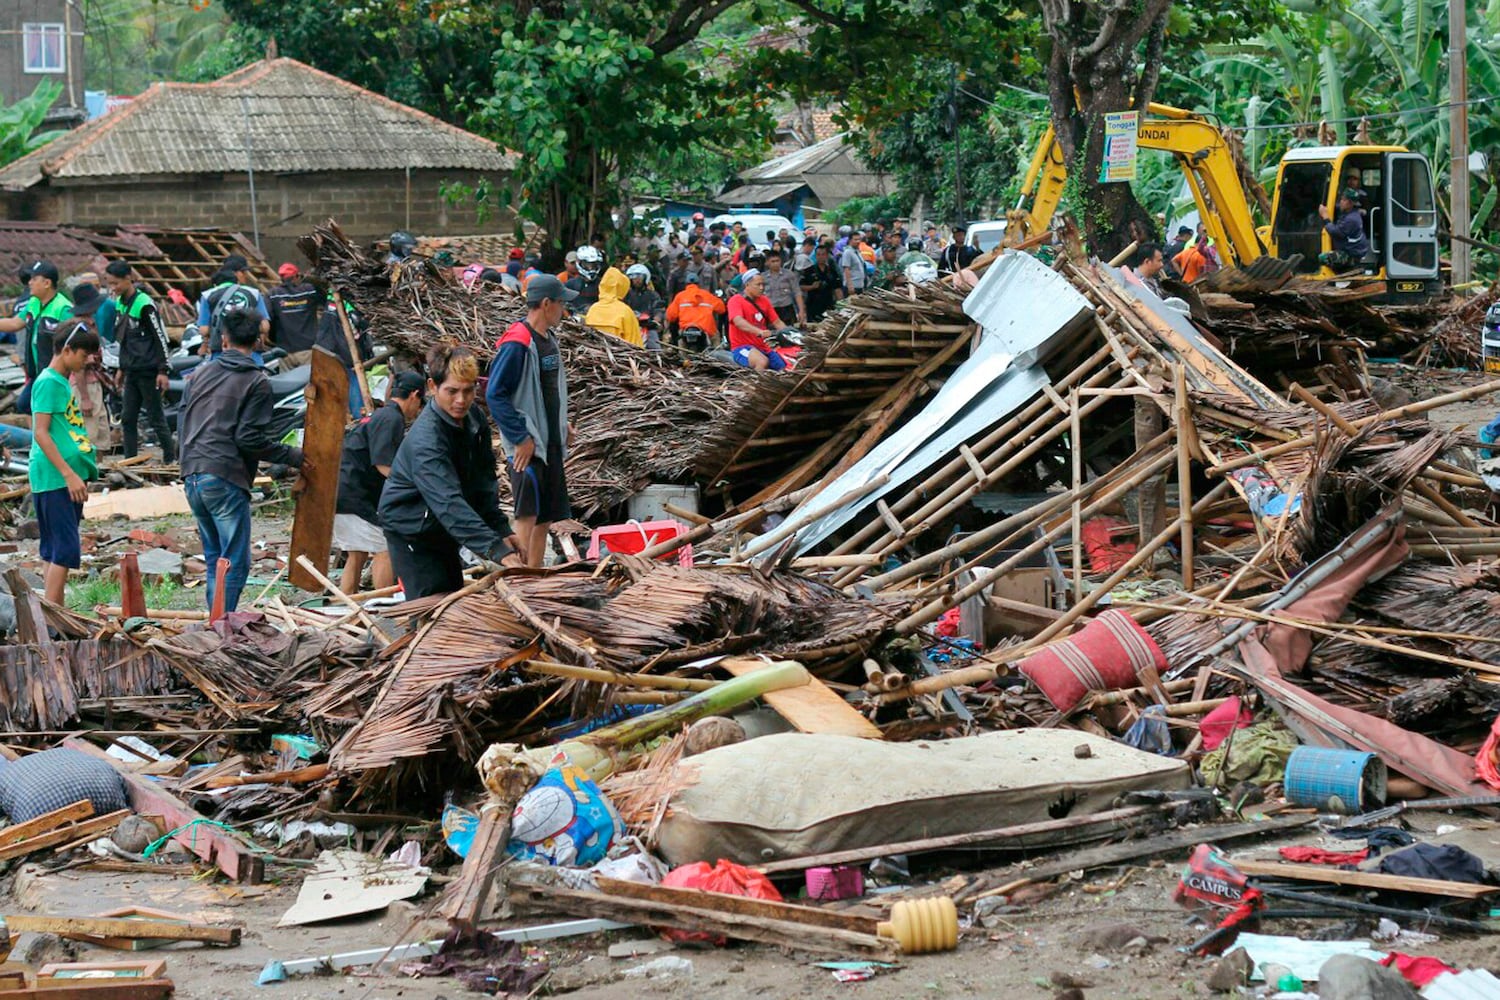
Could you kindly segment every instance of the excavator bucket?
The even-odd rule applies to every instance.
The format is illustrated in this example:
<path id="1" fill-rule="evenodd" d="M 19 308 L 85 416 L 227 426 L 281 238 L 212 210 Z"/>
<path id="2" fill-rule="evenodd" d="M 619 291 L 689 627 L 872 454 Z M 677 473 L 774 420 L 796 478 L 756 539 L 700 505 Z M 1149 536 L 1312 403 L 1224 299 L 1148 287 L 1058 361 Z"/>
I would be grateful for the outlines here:
<path id="1" fill-rule="evenodd" d="M 1292 280 L 1302 259 L 1300 254 L 1287 259 L 1264 256 L 1258 258 L 1248 265 L 1239 267 L 1222 269 L 1209 275 L 1193 285 L 1194 289 L 1200 292 L 1238 293 L 1243 292 L 1269 292 L 1280 288 Z"/>

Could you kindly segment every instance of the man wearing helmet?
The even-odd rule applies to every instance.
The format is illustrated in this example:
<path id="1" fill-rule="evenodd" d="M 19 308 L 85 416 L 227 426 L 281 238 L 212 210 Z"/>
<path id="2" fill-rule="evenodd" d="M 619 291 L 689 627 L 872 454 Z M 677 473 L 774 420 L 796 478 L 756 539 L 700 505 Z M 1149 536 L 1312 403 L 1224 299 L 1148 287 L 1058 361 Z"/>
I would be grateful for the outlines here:
<path id="1" fill-rule="evenodd" d="M 725 314 L 726 308 L 723 300 L 701 287 L 698 272 L 689 270 L 685 277 L 685 287 L 673 299 L 666 312 L 666 318 L 672 330 L 673 342 L 693 350 L 705 350 L 716 336 L 719 325 L 719 318 Z"/>
<path id="2" fill-rule="evenodd" d="M 646 347 L 652 350 L 659 350 L 661 346 L 659 332 L 663 324 L 665 307 L 661 298 L 653 288 L 651 271 L 645 264 L 637 263 L 629 266 L 625 273 L 630 282 L 630 287 L 625 297 L 625 303 L 637 317 L 645 317 L 649 322 L 642 321 Z"/>
<path id="3" fill-rule="evenodd" d="M 847 246 L 853 233 L 852 227 L 848 225 L 841 225 L 838 231 L 839 239 L 833 244 L 832 256 L 836 259 L 842 255 L 843 251 Z"/>
<path id="4" fill-rule="evenodd" d="M 578 247 L 576 264 L 579 275 L 564 282 L 564 286 L 577 293 L 577 297 L 569 304 L 574 312 L 584 312 L 599 300 L 599 285 L 605 269 L 604 257 L 599 248 L 586 244 Z"/>

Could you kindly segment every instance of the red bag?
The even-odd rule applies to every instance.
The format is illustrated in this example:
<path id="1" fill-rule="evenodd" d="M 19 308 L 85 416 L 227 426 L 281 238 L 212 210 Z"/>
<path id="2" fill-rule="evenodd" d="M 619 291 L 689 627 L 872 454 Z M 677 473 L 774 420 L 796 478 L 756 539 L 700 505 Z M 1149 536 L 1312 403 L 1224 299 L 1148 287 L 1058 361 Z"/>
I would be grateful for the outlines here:
<path id="1" fill-rule="evenodd" d="M 1236 696 L 1211 711 L 1200 720 L 1199 729 L 1204 750 L 1212 751 L 1225 741 L 1229 733 L 1235 729 L 1246 728 L 1252 724 L 1253 717 L 1249 710 L 1242 708 L 1240 699 Z"/>
<path id="2" fill-rule="evenodd" d="M 703 861 L 681 866 L 671 871 L 662 881 L 661 885 L 780 902 L 784 901 L 782 895 L 765 875 L 728 860 L 720 859 L 714 867 Z M 709 942 L 721 947 L 727 943 L 725 937 L 702 932 L 692 932 L 674 929 L 663 929 L 662 933 L 667 939 L 682 942 Z"/>
<path id="3" fill-rule="evenodd" d="M 1500 791 L 1500 716 L 1497 716 L 1488 737 L 1480 748 L 1476 756 L 1476 766 L 1478 777 L 1492 788 Z"/>

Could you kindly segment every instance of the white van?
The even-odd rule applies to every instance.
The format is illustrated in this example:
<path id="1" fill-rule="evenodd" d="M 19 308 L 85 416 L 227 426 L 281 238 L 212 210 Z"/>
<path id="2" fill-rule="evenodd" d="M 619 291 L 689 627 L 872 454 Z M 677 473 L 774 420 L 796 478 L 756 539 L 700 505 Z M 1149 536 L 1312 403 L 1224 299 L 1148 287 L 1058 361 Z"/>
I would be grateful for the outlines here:
<path id="1" fill-rule="evenodd" d="M 708 219 L 707 225 L 711 226 L 720 222 L 730 225 L 737 221 L 741 223 L 755 245 L 766 246 L 766 231 L 779 234 L 782 228 L 787 229 L 793 238 L 800 243 L 804 235 L 803 231 L 784 216 L 774 214 L 751 211 L 721 214 Z"/>
<path id="2" fill-rule="evenodd" d="M 1000 245 L 1004 238 L 1006 223 L 1004 219 L 973 222 L 969 227 L 967 235 L 969 244 L 977 248 L 983 253 L 993 250 Z"/>

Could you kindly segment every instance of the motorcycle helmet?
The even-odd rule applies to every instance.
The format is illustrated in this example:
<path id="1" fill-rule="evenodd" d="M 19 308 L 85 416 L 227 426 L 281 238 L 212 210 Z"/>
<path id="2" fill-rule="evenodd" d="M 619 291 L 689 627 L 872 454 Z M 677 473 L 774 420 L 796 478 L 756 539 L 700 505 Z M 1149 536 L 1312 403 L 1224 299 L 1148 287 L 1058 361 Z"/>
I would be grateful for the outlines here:
<path id="1" fill-rule="evenodd" d="M 642 264 L 637 263 L 628 267 L 625 273 L 627 277 L 633 281 L 637 278 L 649 283 L 651 279 L 651 274 L 649 268 Z"/>
<path id="2" fill-rule="evenodd" d="M 577 265 L 581 276 L 588 281 L 593 281 L 599 278 L 604 268 L 604 259 L 602 253 L 596 248 L 590 245 L 584 245 L 577 248 Z"/>
<path id="3" fill-rule="evenodd" d="M 843 225 L 839 227 L 838 233 L 842 237 L 847 237 L 852 235 L 852 227 L 848 225 Z"/>
<path id="4" fill-rule="evenodd" d="M 409 257 L 415 250 L 417 246 L 417 240 L 409 231 L 399 230 L 392 233 L 389 239 L 391 257 L 396 260 L 403 260 Z"/>
<path id="5" fill-rule="evenodd" d="M 696 223 L 705 221 L 705 216 L 703 212 L 695 212 L 692 216 L 692 221 Z"/>
<path id="6" fill-rule="evenodd" d="M 914 284 L 924 284 L 938 279 L 939 275 L 938 269 L 933 263 L 926 261 L 915 261 L 907 266 L 905 273 L 908 281 Z"/>
<path id="7" fill-rule="evenodd" d="M 524 258 L 524 263 L 526 268 L 531 268 L 540 269 L 542 261 L 542 256 L 538 253 L 533 251 L 526 254 Z"/>

